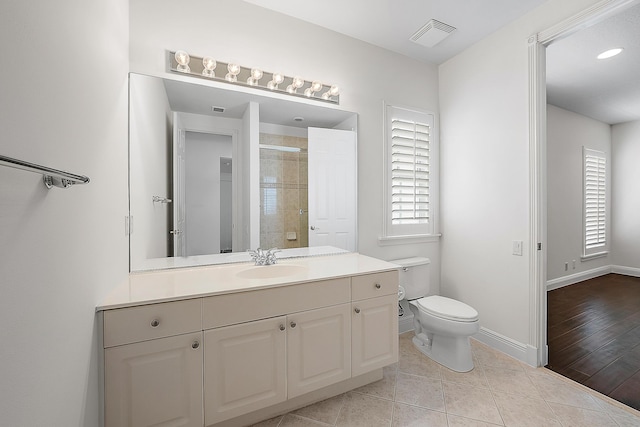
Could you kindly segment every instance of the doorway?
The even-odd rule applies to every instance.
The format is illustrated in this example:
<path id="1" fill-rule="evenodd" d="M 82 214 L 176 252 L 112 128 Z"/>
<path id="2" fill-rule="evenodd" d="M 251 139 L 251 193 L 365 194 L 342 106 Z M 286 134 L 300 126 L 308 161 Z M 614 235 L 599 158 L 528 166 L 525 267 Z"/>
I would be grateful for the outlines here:
<path id="1" fill-rule="evenodd" d="M 557 268 L 550 263 L 559 261 L 547 258 L 549 251 L 547 233 L 557 233 L 550 229 L 548 219 L 549 211 L 548 188 L 554 184 L 549 181 L 547 154 L 549 150 L 547 136 L 547 84 L 545 80 L 547 53 L 547 47 L 557 41 L 611 17 L 628 8 L 640 3 L 639 1 L 613 0 L 602 2 L 580 14 L 558 25 L 539 33 L 530 39 L 530 85 L 531 91 L 530 104 L 531 108 L 530 127 L 531 155 L 532 208 L 532 239 L 538 243 L 540 249 L 532 257 L 531 287 L 535 309 L 532 313 L 531 321 L 536 335 L 539 353 L 538 360 L 543 365 L 548 364 L 547 340 L 556 339 L 555 331 L 547 333 L 548 323 L 547 319 L 555 318 L 555 314 L 551 312 L 553 306 L 547 299 L 547 274 L 550 268 Z M 579 256 L 561 260 L 565 270 L 572 270 L 574 259 L 580 260 Z M 580 215 L 577 220 L 579 229 L 583 226 Z M 580 316 L 572 320 L 577 322 Z M 605 268 L 612 269 L 610 265 Z"/>

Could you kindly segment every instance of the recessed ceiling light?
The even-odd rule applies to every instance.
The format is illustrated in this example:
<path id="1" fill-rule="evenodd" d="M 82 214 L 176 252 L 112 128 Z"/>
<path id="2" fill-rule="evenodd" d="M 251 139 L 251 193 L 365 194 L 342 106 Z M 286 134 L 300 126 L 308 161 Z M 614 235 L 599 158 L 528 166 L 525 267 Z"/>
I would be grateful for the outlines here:
<path id="1" fill-rule="evenodd" d="M 605 59 L 610 58 L 619 54 L 624 50 L 621 48 L 615 48 L 603 52 L 597 56 L 597 59 Z"/>

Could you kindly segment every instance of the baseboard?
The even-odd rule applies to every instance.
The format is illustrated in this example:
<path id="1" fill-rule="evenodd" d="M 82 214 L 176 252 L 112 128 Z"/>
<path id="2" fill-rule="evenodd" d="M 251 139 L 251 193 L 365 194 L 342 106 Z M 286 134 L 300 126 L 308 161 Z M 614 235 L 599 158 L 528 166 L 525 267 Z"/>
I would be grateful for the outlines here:
<path id="1" fill-rule="evenodd" d="M 521 343 L 484 327 L 481 327 L 479 332 L 471 337 L 493 348 L 532 366 L 538 366 L 537 348 Z"/>
<path id="2" fill-rule="evenodd" d="M 619 274 L 636 277 L 640 277 L 640 268 L 630 267 L 620 266 L 616 265 L 612 265 L 611 268 L 611 272 L 614 273 Z"/>
<path id="3" fill-rule="evenodd" d="M 612 266 L 609 265 L 581 272 L 547 281 L 546 287 L 547 291 L 549 291 L 590 279 L 608 274 L 612 272 Z M 640 268 L 638 271 L 640 272 Z"/>

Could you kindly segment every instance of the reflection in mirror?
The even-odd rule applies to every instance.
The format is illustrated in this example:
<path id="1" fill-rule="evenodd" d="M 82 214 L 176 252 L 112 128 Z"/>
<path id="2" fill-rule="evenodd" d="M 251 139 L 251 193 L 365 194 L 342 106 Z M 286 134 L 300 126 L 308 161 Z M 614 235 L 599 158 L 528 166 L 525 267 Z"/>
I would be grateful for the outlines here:
<path id="1" fill-rule="evenodd" d="M 291 100 L 280 96 L 243 89 L 233 90 L 214 84 L 188 83 L 184 77 L 164 79 L 131 73 L 130 78 L 130 210 L 131 221 L 130 252 L 131 271 L 249 261 L 247 250 L 258 247 L 294 248 L 335 246 L 352 251 L 356 249 L 355 164 L 357 115 L 334 106 L 317 105 L 312 101 Z M 338 148 L 330 144 L 340 140 Z M 324 131 L 333 132 L 328 138 Z"/>

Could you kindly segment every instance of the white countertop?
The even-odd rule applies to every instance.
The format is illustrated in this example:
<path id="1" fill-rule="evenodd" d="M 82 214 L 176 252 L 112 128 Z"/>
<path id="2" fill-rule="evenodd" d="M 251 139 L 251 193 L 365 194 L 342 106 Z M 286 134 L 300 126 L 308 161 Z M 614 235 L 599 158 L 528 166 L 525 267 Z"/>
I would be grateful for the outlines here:
<path id="1" fill-rule="evenodd" d="M 96 309 L 98 311 L 140 305 L 253 290 L 271 287 L 283 286 L 299 283 L 393 270 L 400 267 L 391 263 L 356 253 L 343 253 L 331 255 L 279 259 L 275 266 L 255 266 L 251 263 L 241 263 L 135 273 L 131 273 L 128 279 L 118 286 Z M 294 273 L 278 277 L 253 279 L 242 277 L 242 273 L 250 269 L 276 269 L 266 271 L 267 275 L 285 265 L 299 266 Z"/>

